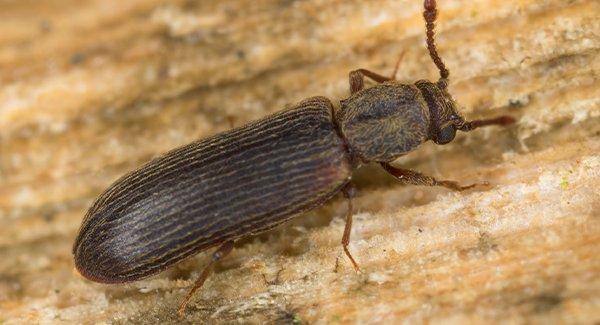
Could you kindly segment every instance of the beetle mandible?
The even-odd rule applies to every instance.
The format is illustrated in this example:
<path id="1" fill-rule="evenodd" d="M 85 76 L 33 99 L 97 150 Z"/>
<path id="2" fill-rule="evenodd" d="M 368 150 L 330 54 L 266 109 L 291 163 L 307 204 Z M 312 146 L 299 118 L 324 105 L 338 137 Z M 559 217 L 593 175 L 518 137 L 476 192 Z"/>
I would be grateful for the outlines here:
<path id="1" fill-rule="evenodd" d="M 102 283 L 120 283 L 138 280 L 155 274 L 184 259 L 214 246 L 219 246 L 180 306 L 178 311 L 182 314 L 188 301 L 209 275 L 214 264 L 231 251 L 235 240 L 273 228 L 304 212 L 320 205 L 341 191 L 347 199 L 348 206 L 342 244 L 345 253 L 358 272 L 358 266 L 348 249 L 352 223 L 352 170 L 367 162 L 377 162 L 389 173 L 405 184 L 442 186 L 455 190 L 467 189 L 479 184 L 463 186 L 454 181 L 438 180 L 415 171 L 393 167 L 390 162 L 410 152 L 429 139 L 441 146 L 453 140 L 457 130 L 468 132 L 479 127 L 491 125 L 507 125 L 514 122 L 513 118 L 506 116 L 483 120 L 466 121 L 459 113 L 457 105 L 447 90 L 449 73 L 438 53 L 434 41 L 434 28 L 437 12 L 435 0 L 424 0 L 424 17 L 426 25 L 426 43 L 431 58 L 439 70 L 440 78 L 436 83 L 421 79 L 413 84 L 405 84 L 365 69 L 353 70 L 349 75 L 351 97 L 341 100 L 339 110 L 325 97 L 315 97 L 304 100 L 293 107 L 249 124 L 192 143 L 169 152 L 122 177 L 97 198 L 86 214 L 74 244 L 73 252 L 76 268 L 85 278 Z M 364 77 L 376 81 L 376 85 L 364 89 Z"/>

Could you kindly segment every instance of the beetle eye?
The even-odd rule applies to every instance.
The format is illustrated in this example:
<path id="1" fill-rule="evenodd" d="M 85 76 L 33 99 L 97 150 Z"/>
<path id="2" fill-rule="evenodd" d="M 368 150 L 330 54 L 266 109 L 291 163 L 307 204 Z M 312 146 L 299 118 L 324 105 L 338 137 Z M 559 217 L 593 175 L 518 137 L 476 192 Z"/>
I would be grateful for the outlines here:
<path id="1" fill-rule="evenodd" d="M 440 130 L 440 131 L 435 142 L 438 144 L 446 144 L 450 142 L 454 139 L 456 132 L 454 125 L 449 125 Z"/>

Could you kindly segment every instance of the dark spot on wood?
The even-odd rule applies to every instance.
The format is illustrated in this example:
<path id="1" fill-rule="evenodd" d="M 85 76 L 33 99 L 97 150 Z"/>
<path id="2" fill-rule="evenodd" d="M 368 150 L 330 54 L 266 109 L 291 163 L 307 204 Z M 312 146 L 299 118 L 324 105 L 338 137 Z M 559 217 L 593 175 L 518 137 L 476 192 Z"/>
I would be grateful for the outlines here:
<path id="1" fill-rule="evenodd" d="M 42 216 L 44 220 L 48 223 L 50 223 L 54 220 L 56 215 L 56 211 L 46 210 L 42 212 Z"/>
<path id="2" fill-rule="evenodd" d="M 44 34 L 50 33 L 52 31 L 53 27 L 52 23 L 48 20 L 42 20 L 39 24 L 39 30 Z"/>
<path id="3" fill-rule="evenodd" d="M 484 254 L 484 255 L 488 253 L 492 250 L 496 250 L 498 246 L 494 241 L 492 237 L 487 233 L 483 231 L 480 235 L 478 242 L 477 249 Z"/>
<path id="4" fill-rule="evenodd" d="M 241 50 L 236 51 L 236 55 L 238 59 L 243 60 L 246 58 L 246 54 L 245 51 L 240 49 Z"/>
<path id="5" fill-rule="evenodd" d="M 283 268 L 282 267 L 276 274 L 273 280 L 269 281 L 264 273 L 262 274 L 261 274 L 266 285 L 276 285 L 280 284 L 280 276 L 283 271 Z"/>
<path id="6" fill-rule="evenodd" d="M 545 293 L 532 297 L 531 301 L 533 304 L 533 313 L 544 313 L 550 311 L 558 306 L 562 303 L 563 299 L 559 294 L 551 293 Z"/>
<path id="7" fill-rule="evenodd" d="M 0 274 L 0 302 L 7 300 L 13 299 L 23 294 L 23 286 L 20 279 L 19 275 Z"/>
<path id="8" fill-rule="evenodd" d="M 69 61 L 72 65 L 76 65 L 80 64 L 84 62 L 86 58 L 85 54 L 81 53 L 82 52 L 77 52 L 71 56 Z"/>

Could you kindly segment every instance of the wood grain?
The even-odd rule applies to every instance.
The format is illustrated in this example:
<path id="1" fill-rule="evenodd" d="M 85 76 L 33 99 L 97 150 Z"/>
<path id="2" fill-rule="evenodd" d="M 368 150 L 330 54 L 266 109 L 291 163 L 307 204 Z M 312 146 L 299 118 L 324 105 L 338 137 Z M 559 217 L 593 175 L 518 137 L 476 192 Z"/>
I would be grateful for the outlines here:
<path id="1" fill-rule="evenodd" d="M 246 322 L 329 323 L 440 322 L 593 323 L 600 321 L 600 174 L 600 82 L 600 25 L 598 0 L 440 1 L 437 45 L 451 74 L 450 89 L 466 117 L 477 118 L 507 113 L 518 118 L 517 126 L 507 129 L 492 128 L 459 135 L 453 144 L 441 147 L 428 144 L 395 164 L 438 177 L 466 182 L 490 180 L 492 188 L 457 194 L 441 189 L 399 186 L 376 167 L 363 168 L 355 177 L 359 188 L 350 249 L 364 272 L 357 275 L 344 257 L 341 245 L 345 204 L 339 199 L 273 232 L 239 244 L 190 305 L 187 321 L 218 323 Z M 229 116 L 237 126 L 316 95 L 324 95 L 336 103 L 348 95 L 348 71 L 363 67 L 388 75 L 403 51 L 398 80 L 436 79 L 438 73 L 426 53 L 420 0 L 347 1 L 251 1 L 53 0 L 40 2 L 6 0 L 0 4 L 0 254 L 0 320 L 9 323 L 118 323 L 179 322 L 175 312 L 178 303 L 209 257 L 201 255 L 155 277 L 126 286 L 106 286 L 85 281 L 75 273 L 70 249 L 83 216 L 95 196 L 121 175 L 168 150 L 229 128 Z"/>

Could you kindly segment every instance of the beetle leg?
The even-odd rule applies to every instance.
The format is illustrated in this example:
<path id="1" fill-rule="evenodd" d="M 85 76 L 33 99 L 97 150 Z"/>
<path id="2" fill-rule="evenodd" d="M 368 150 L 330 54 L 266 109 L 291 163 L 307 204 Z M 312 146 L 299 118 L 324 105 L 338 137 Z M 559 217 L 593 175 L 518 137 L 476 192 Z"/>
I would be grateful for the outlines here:
<path id="1" fill-rule="evenodd" d="M 378 83 L 383 83 L 383 82 L 392 80 L 392 78 L 384 76 L 366 69 L 358 69 L 350 72 L 349 79 L 351 94 L 353 94 L 363 89 L 364 87 L 364 77 L 367 77 Z"/>
<path id="2" fill-rule="evenodd" d="M 462 130 L 460 131 L 468 132 L 480 127 L 488 126 L 493 125 L 506 126 L 516 122 L 514 118 L 510 116 L 501 116 L 493 118 L 481 120 L 477 120 L 469 121 L 462 123 L 462 125 L 457 126 L 457 129 Z"/>
<path id="3" fill-rule="evenodd" d="M 231 129 L 235 128 L 236 120 L 235 116 L 231 115 L 226 115 L 226 118 L 229 125 L 230 130 Z"/>
<path id="4" fill-rule="evenodd" d="M 400 64 L 406 52 L 404 51 L 402 51 L 399 56 L 394 67 L 394 69 L 390 77 L 390 80 L 396 80 L 396 76 L 399 69 Z"/>
<path id="5" fill-rule="evenodd" d="M 462 186 L 456 181 L 444 180 L 437 180 L 434 178 L 412 170 L 406 169 L 397 168 L 390 165 L 386 163 L 381 163 L 382 167 L 390 174 L 404 184 L 416 185 L 431 186 L 441 186 L 457 191 L 461 191 L 465 190 L 470 189 L 477 186 L 489 186 L 489 183 L 486 181 L 478 183 Z"/>
<path id="6" fill-rule="evenodd" d="M 347 199 L 348 204 L 348 208 L 346 214 L 346 220 L 344 232 L 343 236 L 342 241 L 343 248 L 345 253 L 352 263 L 355 270 L 359 273 L 360 269 L 358 265 L 350 253 L 348 248 L 352 226 L 352 220 L 353 210 L 352 199 L 355 194 L 355 189 L 352 183 L 348 183 L 342 190 L 345 198 Z"/>
<path id="7" fill-rule="evenodd" d="M 215 263 L 226 256 L 232 251 L 234 242 L 232 241 L 228 241 L 221 245 L 213 254 L 210 262 L 204 269 L 199 277 L 195 282 L 192 288 L 188 293 L 180 305 L 178 311 L 179 315 L 183 316 L 187 305 L 190 300 L 195 292 L 201 287 L 210 274 Z"/>
<path id="8" fill-rule="evenodd" d="M 405 52 L 403 51 L 399 56 L 392 73 L 390 77 L 387 77 L 366 69 L 360 69 L 354 70 L 350 72 L 349 78 L 351 93 L 352 94 L 356 93 L 364 88 L 364 77 L 367 77 L 372 80 L 378 83 L 382 83 L 386 81 L 395 80 L 395 77 L 399 68 L 400 63 L 404 56 Z"/>

